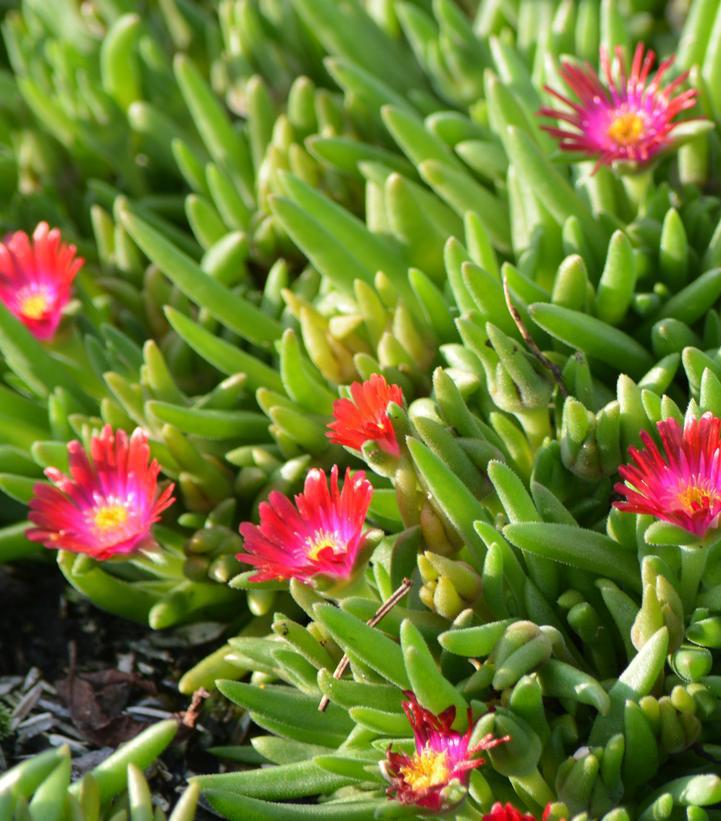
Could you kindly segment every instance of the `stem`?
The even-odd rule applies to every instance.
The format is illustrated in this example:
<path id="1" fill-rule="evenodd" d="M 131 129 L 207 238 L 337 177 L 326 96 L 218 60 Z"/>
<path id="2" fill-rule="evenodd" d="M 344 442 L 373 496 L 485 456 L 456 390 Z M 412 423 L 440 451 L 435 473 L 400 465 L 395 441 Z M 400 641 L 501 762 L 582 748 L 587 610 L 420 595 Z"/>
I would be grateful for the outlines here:
<path id="1" fill-rule="evenodd" d="M 393 477 L 397 502 L 405 528 L 411 527 L 419 523 L 420 517 L 420 509 L 422 500 L 419 493 L 417 476 L 409 458 L 405 455 L 400 461 Z"/>
<path id="2" fill-rule="evenodd" d="M 508 310 L 516 326 L 531 354 L 539 361 L 542 366 L 550 372 L 553 379 L 557 385 L 560 392 L 563 397 L 568 396 L 568 391 L 564 383 L 562 373 L 559 367 L 544 355 L 526 327 L 518 310 L 513 303 L 507 278 L 505 275 L 503 281 L 504 296 Z"/>
<path id="3" fill-rule="evenodd" d="M 480 821 L 487 816 L 479 810 L 477 810 L 473 804 L 467 801 L 460 806 L 452 809 L 454 821 Z M 451 810 L 444 814 L 450 817 Z"/>
<path id="4" fill-rule="evenodd" d="M 693 611 L 700 581 L 705 571 L 709 550 L 707 545 L 695 546 L 680 546 L 681 569 L 680 588 L 681 599 L 686 613 L 689 614 Z"/>
<path id="5" fill-rule="evenodd" d="M 554 801 L 554 795 L 546 782 L 537 768 L 531 773 L 522 777 L 513 777 L 511 780 L 514 787 L 517 785 L 523 789 L 541 808 Z"/>
<path id="6" fill-rule="evenodd" d="M 640 172 L 623 174 L 622 178 L 624 189 L 631 203 L 635 207 L 637 214 L 641 214 L 644 208 L 646 198 L 649 187 L 652 180 L 653 173 L 651 169 L 646 169 Z"/>
<path id="7" fill-rule="evenodd" d="M 133 556 L 130 560 L 134 566 L 140 568 L 155 577 L 163 578 L 174 577 L 181 579 L 185 578 L 183 570 L 184 560 L 179 557 L 159 548 L 148 550 L 142 550 Z"/>
<path id="8" fill-rule="evenodd" d="M 545 437 L 550 434 L 550 426 L 548 410 L 545 408 L 537 408 L 537 409 L 519 412 L 515 414 L 520 422 L 532 448 L 536 449 L 541 445 Z"/>
<path id="9" fill-rule="evenodd" d="M 581 175 L 581 180 L 588 194 L 594 214 L 606 213 L 616 214 L 617 208 L 614 193 L 614 174 L 607 168 L 603 166 L 596 169 L 594 162 L 579 163 L 579 171 Z"/>
<path id="10" fill-rule="evenodd" d="M 362 572 L 358 572 L 348 583 L 343 580 L 327 589 L 317 586 L 318 591 L 328 598 L 338 597 L 342 594 L 343 598 L 356 597 L 372 599 L 375 598 L 375 592 L 369 583 L 366 573 L 367 567 L 365 567 Z"/>

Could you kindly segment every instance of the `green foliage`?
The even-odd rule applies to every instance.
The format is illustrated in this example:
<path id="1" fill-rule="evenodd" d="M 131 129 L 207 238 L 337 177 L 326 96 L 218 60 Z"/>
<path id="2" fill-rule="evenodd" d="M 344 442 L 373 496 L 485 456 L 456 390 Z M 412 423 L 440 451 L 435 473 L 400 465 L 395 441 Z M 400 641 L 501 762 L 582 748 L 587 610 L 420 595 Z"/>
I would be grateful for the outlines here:
<path id="1" fill-rule="evenodd" d="M 479 818 L 499 799 L 554 818 L 708 818 L 720 800 L 721 550 L 674 526 L 612 508 L 617 469 L 661 420 L 721 411 L 721 203 L 715 192 L 721 16 L 717 2 L 692 0 L 685 20 L 675 4 L 652 0 L 341 0 L 275 0 L 52 3 L 24 0 L 2 20 L 8 65 L 0 71 L 0 220 L 5 230 L 30 229 L 42 218 L 59 227 L 86 259 L 60 332 L 43 344 L 0 305 L 0 561 L 41 561 L 49 552 L 26 540 L 22 513 L 46 467 L 67 468 L 66 443 L 103 425 L 143 429 L 179 500 L 154 531 L 161 550 L 103 564 L 60 551 L 57 565 L 69 584 L 101 608 L 159 630 L 209 618 L 228 624 L 228 639 L 180 680 L 183 693 L 215 685 L 264 731 L 229 757 L 265 767 L 197 777 L 170 818 L 193 818 L 199 790 L 225 818 L 390 818 L 417 811 L 387 799 L 379 765 L 388 746 L 410 752 L 412 731 L 400 705 L 406 688 L 434 713 L 456 706 L 455 728 L 465 730 L 469 708 L 475 734 L 511 735 L 472 776 L 457 818 Z M 536 116 L 568 53 L 597 65 L 599 44 L 629 52 L 638 40 L 676 58 L 699 92 L 698 115 L 677 129 L 670 149 L 644 170 L 593 165 L 560 153 Z M 270 492 L 297 493 L 310 467 L 360 467 L 364 461 L 376 490 L 367 523 L 386 532 L 347 589 L 253 581 L 240 561 L 238 523 L 253 520 Z M 72 786 L 67 752 L 50 751 L 23 763 L 0 779 L 0 817 L 156 817 L 142 771 L 175 733 L 161 723 Z M 405 404 L 388 408 L 401 450 L 397 460 L 367 442 L 359 454 L 328 442 L 334 400 L 375 372 L 403 388 Z M 366 622 L 407 576 L 412 590 L 374 627 Z M 351 672 L 332 676 L 343 655 Z"/>
<path id="2" fill-rule="evenodd" d="M 47 751 L 24 761 L 4 773 L 0 779 L 0 805 L 6 818 L 52 819 L 58 821 L 71 818 L 93 819 L 106 819 L 117 818 L 119 813 L 124 817 L 165 819 L 167 815 L 158 807 L 154 806 L 148 785 L 142 771 L 153 763 L 175 737 L 178 726 L 173 719 L 149 727 L 71 785 L 71 758 L 67 746 Z M 168 821 L 190 821 L 194 818 L 200 790 L 192 784 L 180 798 L 170 816 Z"/>

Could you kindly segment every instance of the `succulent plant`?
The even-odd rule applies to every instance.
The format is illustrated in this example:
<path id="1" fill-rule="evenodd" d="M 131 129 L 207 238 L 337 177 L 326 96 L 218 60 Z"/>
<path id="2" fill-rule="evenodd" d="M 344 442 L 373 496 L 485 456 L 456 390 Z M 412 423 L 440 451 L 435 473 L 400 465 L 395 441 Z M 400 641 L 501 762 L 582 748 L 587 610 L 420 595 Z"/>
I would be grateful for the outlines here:
<path id="1" fill-rule="evenodd" d="M 30 504 L 34 539 L 60 548 L 56 562 L 69 583 L 99 607 L 159 630 L 210 617 L 227 624 L 227 642 L 184 674 L 181 691 L 213 686 L 248 713 L 259 732 L 223 755 L 254 768 L 195 777 L 176 818 L 192 818 L 198 793 L 224 818 L 391 818 L 446 811 L 456 818 L 712 818 L 721 799 L 721 549 L 719 540 L 721 377 L 721 207 L 714 176 L 719 157 L 718 4 L 645 0 L 224 0 L 219 4 L 174 0 L 136 7 L 122 0 L 23 2 L 2 24 L 8 58 L 0 116 L 1 220 L 12 232 L 56 225 L 83 257 L 60 327 L 35 333 L 45 291 L 6 297 L 13 268 L 31 259 L 7 237 L 0 249 L 0 422 L 0 561 L 42 561 L 51 553 L 27 539 L 22 505 Z M 69 787 L 69 758 L 55 750 L 9 771 L 0 804 L 19 817 L 39 817 L 48 803 L 68 818 L 92 791 L 92 778 Z M 99 441 L 126 442 L 148 441 L 146 482 L 97 486 L 85 480 L 86 450 L 99 470 Z M 137 769 L 126 770 L 130 746 L 113 759 L 113 786 L 87 817 L 110 817 L 127 782 L 130 818 L 150 817 L 148 789 Z M 75 512 L 98 543 L 86 551 L 49 506 L 60 493 L 86 493 Z M 131 535 L 124 530 L 142 484 L 156 506 Z M 145 538 L 171 495 L 154 496 L 156 467 L 177 498 Z M 131 762 L 142 769 L 161 746 Z"/>
<path id="2" fill-rule="evenodd" d="M 149 788 L 142 771 L 152 763 L 172 741 L 179 725 L 171 719 L 151 726 L 106 758 L 94 769 L 71 783 L 72 763 L 67 746 L 48 750 L 20 763 L 3 773 L 0 783 L 0 805 L 4 817 L 10 819 L 100 819 L 141 818 L 166 819 L 165 813 L 158 807 L 154 807 Z M 190 821 L 194 818 L 199 795 L 198 788 L 191 786 L 182 795 L 170 816 L 170 821 Z"/>

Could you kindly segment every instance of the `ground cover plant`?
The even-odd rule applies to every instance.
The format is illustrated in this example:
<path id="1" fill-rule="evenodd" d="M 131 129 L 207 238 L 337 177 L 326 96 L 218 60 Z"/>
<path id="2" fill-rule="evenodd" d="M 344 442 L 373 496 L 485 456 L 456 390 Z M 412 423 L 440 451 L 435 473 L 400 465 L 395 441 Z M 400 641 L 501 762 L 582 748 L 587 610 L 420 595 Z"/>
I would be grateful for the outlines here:
<path id="1" fill-rule="evenodd" d="M 0 669 L 0 819 L 141 819 L 446 818 L 465 819 L 711 819 L 721 817 L 721 146 L 721 4 L 716 0 L 168 0 L 134 3 L 127 0 L 24 0 L 4 9 L 0 110 L 0 517 L 0 590 L 7 602 Z"/>

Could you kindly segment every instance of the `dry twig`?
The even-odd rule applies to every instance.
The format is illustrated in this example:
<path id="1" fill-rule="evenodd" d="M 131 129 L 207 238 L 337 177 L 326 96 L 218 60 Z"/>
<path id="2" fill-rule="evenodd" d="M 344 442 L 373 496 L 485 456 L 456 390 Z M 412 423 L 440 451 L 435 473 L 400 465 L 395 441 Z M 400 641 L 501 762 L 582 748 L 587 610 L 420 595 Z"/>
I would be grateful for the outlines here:
<path id="1" fill-rule="evenodd" d="M 383 604 L 379 608 L 373 616 L 367 623 L 371 627 L 375 627 L 406 594 L 412 585 L 410 579 L 404 578 L 401 584 Z M 348 656 L 344 654 L 333 673 L 333 678 L 340 679 L 350 663 Z M 323 696 L 318 707 L 318 711 L 323 712 L 327 707 L 329 703 L 329 696 Z"/>
<path id="2" fill-rule="evenodd" d="M 518 310 L 513 303 L 510 293 L 507 277 L 503 276 L 503 287 L 505 299 L 509 312 L 525 343 L 531 354 L 539 361 L 542 366 L 550 372 L 554 381 L 557 385 L 562 396 L 567 397 L 569 393 L 565 385 L 560 368 L 547 357 L 542 352 L 526 327 Z"/>

